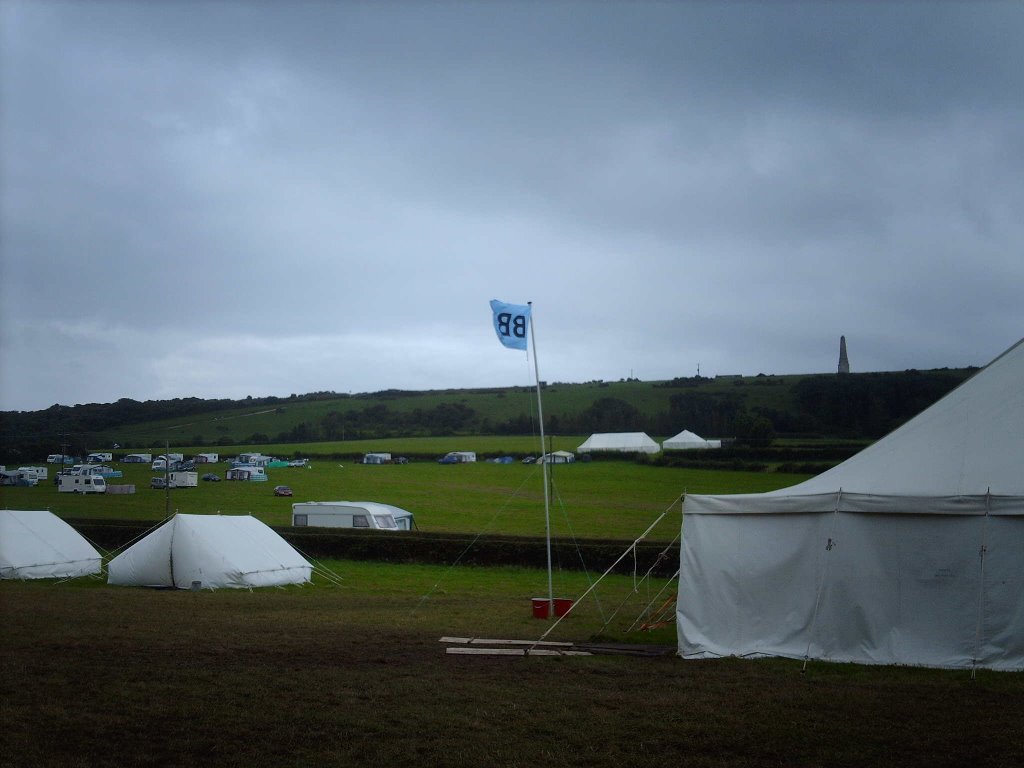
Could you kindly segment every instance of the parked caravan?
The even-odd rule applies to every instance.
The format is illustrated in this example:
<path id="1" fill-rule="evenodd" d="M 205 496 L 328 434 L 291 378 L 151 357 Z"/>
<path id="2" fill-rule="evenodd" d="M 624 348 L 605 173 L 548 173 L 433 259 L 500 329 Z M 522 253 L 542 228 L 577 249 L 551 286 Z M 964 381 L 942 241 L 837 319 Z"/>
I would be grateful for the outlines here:
<path id="1" fill-rule="evenodd" d="M 170 473 L 168 479 L 171 488 L 178 488 L 197 487 L 198 483 L 198 473 L 193 471 L 176 471 Z"/>
<path id="2" fill-rule="evenodd" d="M 415 527 L 413 514 L 403 509 L 383 503 L 360 501 L 295 502 L 292 506 L 293 510 L 292 525 L 296 527 L 318 527 L 351 528 L 390 531 L 410 530 Z"/>
<path id="3" fill-rule="evenodd" d="M 58 475 L 58 492 L 91 493 L 105 493 L 106 489 L 106 483 L 104 478 L 100 475 L 64 474 Z"/>
<path id="4" fill-rule="evenodd" d="M 125 455 L 121 462 L 126 463 L 150 463 L 152 460 L 152 453 L 133 453 Z"/>
<path id="5" fill-rule="evenodd" d="M 437 462 L 444 464 L 469 463 L 478 461 L 477 460 L 476 452 L 464 451 L 451 451 Z"/>
<path id="6" fill-rule="evenodd" d="M 369 465 L 377 465 L 390 463 L 392 458 L 390 453 L 368 453 L 364 455 L 362 463 Z"/>
<path id="7" fill-rule="evenodd" d="M 75 459 L 71 456 L 59 454 L 52 454 L 47 457 L 46 462 L 56 464 L 73 464 Z"/>
<path id="8" fill-rule="evenodd" d="M 258 452 L 248 452 L 246 453 L 240 453 L 236 459 L 231 463 L 235 466 L 254 466 L 265 467 L 274 457 L 266 456 Z"/>
<path id="9" fill-rule="evenodd" d="M 113 455 L 109 452 L 95 452 L 88 454 L 85 462 L 92 464 L 100 464 L 104 462 L 109 462 L 113 460 Z"/>
<path id="10" fill-rule="evenodd" d="M 556 451 L 542 455 L 536 462 L 542 464 L 546 463 L 553 464 L 566 464 L 575 462 L 575 456 L 572 452 L 564 451 Z"/>
<path id="11" fill-rule="evenodd" d="M 44 466 L 25 466 L 17 468 L 19 472 L 23 472 L 27 477 L 31 477 L 37 480 L 48 480 L 48 468 Z"/>
<path id="12" fill-rule="evenodd" d="M 248 466 L 234 466 L 225 473 L 225 480 L 252 481 L 267 481 L 267 475 L 264 467 Z"/>
<path id="13" fill-rule="evenodd" d="M 38 484 L 38 480 L 33 476 L 21 470 L 12 470 L 0 469 L 0 485 L 5 486 L 33 487 Z"/>
<path id="14" fill-rule="evenodd" d="M 219 453 L 201 453 L 196 455 L 194 460 L 196 464 L 219 463 Z"/>

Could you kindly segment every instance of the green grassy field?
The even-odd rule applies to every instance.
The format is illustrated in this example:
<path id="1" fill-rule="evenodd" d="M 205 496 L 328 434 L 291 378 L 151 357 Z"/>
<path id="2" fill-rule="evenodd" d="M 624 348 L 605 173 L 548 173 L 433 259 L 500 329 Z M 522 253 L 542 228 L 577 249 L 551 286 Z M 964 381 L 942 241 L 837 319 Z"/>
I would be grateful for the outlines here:
<path id="1" fill-rule="evenodd" d="M 616 656 L 541 658 L 447 656 L 442 635 L 538 639 L 550 622 L 532 618 L 529 601 L 542 574 L 518 569 L 451 568 L 334 562 L 326 564 L 343 576 L 342 584 L 247 591 L 189 592 L 110 587 L 88 578 L 65 583 L 0 583 L 3 653 L 0 657 L 0 764 L 14 766 L 573 766 L 601 768 L 637 763 L 697 766 L 901 766 L 931 768 L 1018 766 L 1024 756 L 1024 675 L 980 672 L 974 681 L 967 672 L 811 663 L 803 675 L 798 661 L 704 661 Z M 626 631 L 654 589 L 619 576 L 601 585 L 601 606 L 587 599 L 552 634 L 557 639 L 580 641 L 599 633 L 606 640 L 672 644 L 672 627 L 651 635 Z M 580 591 L 585 577 L 574 573 L 565 588 Z M 627 603 L 607 628 L 607 615 Z"/>
<path id="2" fill-rule="evenodd" d="M 51 479 L 32 488 L 0 487 L 0 507 L 19 509 L 47 509 L 62 517 L 101 519 L 158 520 L 173 512 L 205 514 L 251 514 L 272 526 L 290 525 L 291 504 L 296 501 L 365 500 L 394 504 L 415 513 L 418 527 L 422 530 L 543 536 L 544 532 L 543 484 L 540 465 L 482 463 L 442 466 L 434 462 L 373 466 L 332 461 L 313 461 L 310 469 L 286 468 L 268 470 L 269 482 L 200 482 L 197 488 L 175 489 L 168 493 L 148 488 L 153 473 L 147 465 L 115 464 L 126 476 L 110 482 L 136 485 L 134 495 L 83 495 L 57 492 Z M 728 472 L 649 466 L 626 461 L 594 462 L 552 466 L 552 535 L 632 540 L 684 493 L 757 492 L 783 487 L 802 481 L 805 476 L 774 473 Z M 654 539 L 671 540 L 678 531 L 679 515 L 655 532 Z M 281 483 L 293 488 L 293 498 L 275 498 L 272 488 Z M 228 465 L 222 463 L 208 467 L 222 476 Z"/>

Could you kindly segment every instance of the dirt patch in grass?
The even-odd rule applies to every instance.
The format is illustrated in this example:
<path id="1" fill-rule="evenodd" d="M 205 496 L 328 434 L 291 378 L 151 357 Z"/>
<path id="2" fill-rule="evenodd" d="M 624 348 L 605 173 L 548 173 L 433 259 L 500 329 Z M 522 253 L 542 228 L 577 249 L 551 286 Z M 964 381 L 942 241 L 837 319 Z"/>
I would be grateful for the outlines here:
<path id="1" fill-rule="evenodd" d="M 319 589 L 208 593 L 5 583 L 0 586 L 4 650 L 0 664 L 3 727 L 0 733 L 0 763 L 6 766 L 207 765 L 240 766 L 379 765 L 402 766 L 619 766 L 630 763 L 706 766 L 1016 766 L 1024 757 L 1024 682 L 1021 675 L 982 673 L 973 681 L 963 672 L 815 664 L 803 675 L 797 663 L 782 661 L 685 662 L 669 657 L 502 658 L 446 656 L 438 637 L 476 622 L 482 633 L 500 637 L 500 615 L 460 615 L 455 597 L 412 619 L 369 590 Z"/>

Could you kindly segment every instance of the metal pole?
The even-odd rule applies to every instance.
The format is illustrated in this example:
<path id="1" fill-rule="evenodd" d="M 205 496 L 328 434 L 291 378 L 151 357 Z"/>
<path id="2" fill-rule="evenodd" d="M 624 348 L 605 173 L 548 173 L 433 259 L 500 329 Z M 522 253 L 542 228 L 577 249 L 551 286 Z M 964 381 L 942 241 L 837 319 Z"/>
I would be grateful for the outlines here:
<path id="1" fill-rule="evenodd" d="M 549 469 L 548 462 L 544 460 L 545 441 L 544 430 L 544 420 L 542 408 L 540 381 L 531 301 L 527 303 L 531 308 L 530 330 L 534 356 L 540 437 L 541 456 L 544 490 L 546 539 L 548 581 L 548 619 L 554 615 L 551 540 L 550 511 Z"/>

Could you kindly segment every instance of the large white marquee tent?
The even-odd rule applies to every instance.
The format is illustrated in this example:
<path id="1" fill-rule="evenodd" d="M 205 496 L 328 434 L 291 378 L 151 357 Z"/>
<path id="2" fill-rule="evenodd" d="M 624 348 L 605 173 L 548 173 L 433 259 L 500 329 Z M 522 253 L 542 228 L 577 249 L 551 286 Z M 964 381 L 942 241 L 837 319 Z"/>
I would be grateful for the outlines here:
<path id="1" fill-rule="evenodd" d="M 646 433 L 640 432 L 630 433 L 594 433 L 582 444 L 577 448 L 577 452 L 584 453 L 599 451 L 634 453 L 658 453 L 660 449 L 658 443 L 651 439 Z"/>
<path id="2" fill-rule="evenodd" d="M 705 449 L 721 447 L 721 441 L 709 441 L 690 431 L 685 429 L 671 438 L 665 440 L 662 444 L 663 450 L 678 450 Z"/>
<path id="3" fill-rule="evenodd" d="M 178 514 L 108 562 L 108 583 L 116 585 L 191 588 L 197 583 L 200 588 L 245 588 L 299 584 L 310 581 L 312 566 L 272 529 L 252 516 L 234 516 Z"/>
<path id="4" fill-rule="evenodd" d="M 677 614 L 679 653 L 686 658 L 769 655 L 851 662 L 1024 670 L 1024 339 L 953 391 L 892 433 L 840 465 L 799 485 L 765 494 L 691 495 L 685 499 Z"/>
<path id="5" fill-rule="evenodd" d="M 101 572 L 101 554 L 82 536 L 67 523 L 49 511 L 0 510 L 0 579 L 74 578 Z"/>

